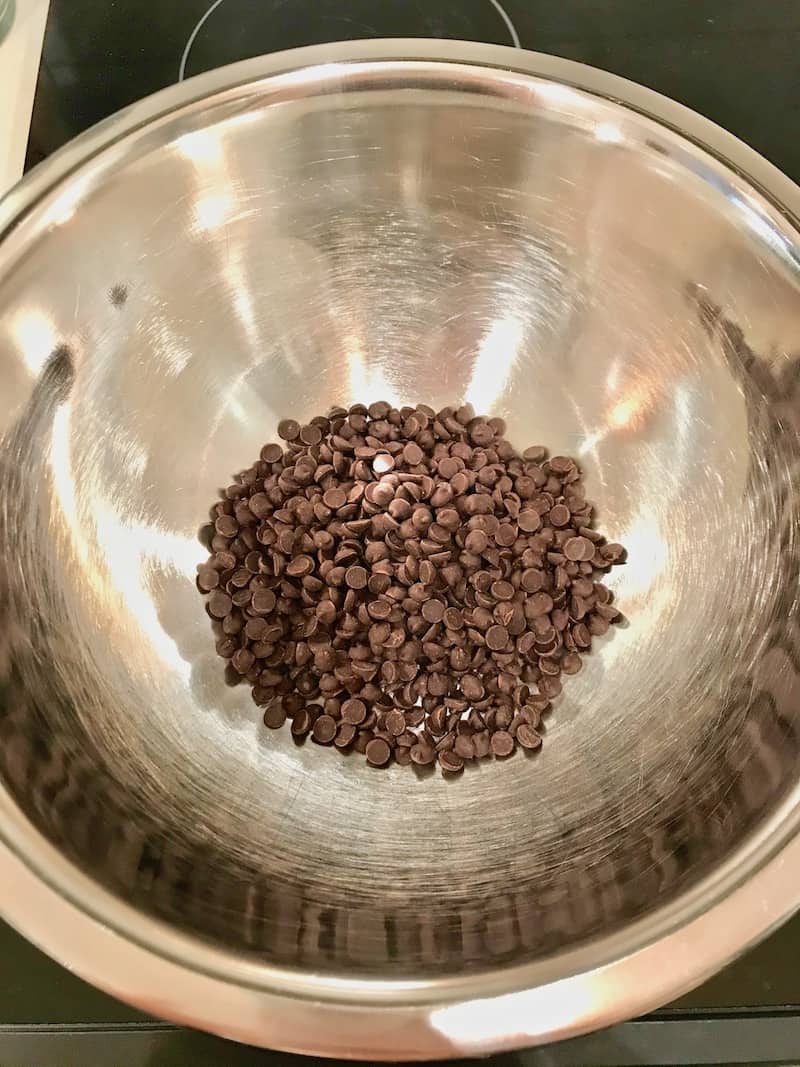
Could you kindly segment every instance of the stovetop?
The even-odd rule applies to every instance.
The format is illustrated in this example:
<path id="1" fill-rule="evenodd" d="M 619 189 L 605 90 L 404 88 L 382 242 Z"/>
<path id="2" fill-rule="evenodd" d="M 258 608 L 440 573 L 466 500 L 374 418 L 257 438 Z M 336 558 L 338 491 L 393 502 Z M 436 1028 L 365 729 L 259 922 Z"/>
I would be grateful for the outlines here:
<path id="1" fill-rule="evenodd" d="M 89 126 L 147 94 L 208 69 L 265 52 L 332 40 L 391 36 L 472 39 L 549 52 L 613 71 L 671 96 L 732 131 L 800 182 L 800 146 L 796 118 L 800 89 L 800 2 L 796 0 L 401 0 L 187 0 L 158 4 L 142 0 L 51 0 L 26 163 L 32 166 Z M 800 1060 L 800 916 L 698 990 L 654 1016 L 549 1050 L 495 1057 L 496 1064 L 708 1063 Z M 88 987 L 0 924 L 0 1064 L 169 1064 L 308 1063 L 293 1057 L 241 1049 L 154 1022 Z"/>
<path id="2" fill-rule="evenodd" d="M 337 40 L 388 36 L 457 38 L 520 46 L 581 61 L 638 81 L 682 102 L 731 130 L 795 179 L 800 179 L 800 147 L 793 111 L 800 96 L 800 6 L 796 0 L 538 0 L 192 0 L 155 4 L 142 0 L 51 0 L 30 140 L 29 163 L 39 161 L 77 133 L 124 106 L 178 80 L 233 61 L 285 48 Z"/>

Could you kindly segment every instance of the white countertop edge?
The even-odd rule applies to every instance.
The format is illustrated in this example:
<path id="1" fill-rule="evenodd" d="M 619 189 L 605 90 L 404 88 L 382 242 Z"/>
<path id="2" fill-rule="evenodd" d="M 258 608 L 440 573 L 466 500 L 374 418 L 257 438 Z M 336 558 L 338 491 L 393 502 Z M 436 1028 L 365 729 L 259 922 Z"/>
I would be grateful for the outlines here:
<path id="1" fill-rule="evenodd" d="M 41 57 L 44 34 L 50 0 L 17 0 L 17 10 L 8 35 L 0 44 L 0 197 L 18 181 L 23 172 L 34 97 Z"/>

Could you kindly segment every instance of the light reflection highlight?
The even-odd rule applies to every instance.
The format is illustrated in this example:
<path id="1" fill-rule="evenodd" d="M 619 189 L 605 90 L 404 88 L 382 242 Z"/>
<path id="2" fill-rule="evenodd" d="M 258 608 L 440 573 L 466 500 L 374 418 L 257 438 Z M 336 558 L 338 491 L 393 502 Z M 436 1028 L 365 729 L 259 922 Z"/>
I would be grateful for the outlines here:
<path id="1" fill-rule="evenodd" d="M 478 410 L 491 410 L 505 390 L 508 379 L 515 363 L 524 338 L 525 325 L 516 315 L 509 315 L 494 322 L 480 343 L 464 402 L 470 403 Z"/>
<path id="2" fill-rule="evenodd" d="M 212 130 L 197 130 L 183 135 L 176 139 L 175 147 L 179 154 L 189 161 L 196 165 L 221 166 L 223 162 L 223 153 L 221 137 L 217 131 Z"/>
<path id="3" fill-rule="evenodd" d="M 652 412 L 655 400 L 651 386 L 647 382 L 639 385 L 633 385 L 621 396 L 612 401 L 604 414 L 603 420 L 600 426 L 586 436 L 577 449 L 578 455 L 586 455 L 612 433 L 633 432 L 640 432 Z M 610 374 L 607 386 L 611 379 Z"/>
<path id="4" fill-rule="evenodd" d="M 152 353 L 163 366 L 164 373 L 177 378 L 189 363 L 192 357 L 192 353 L 188 346 L 186 338 L 179 335 L 173 330 L 169 320 L 164 317 L 154 315 L 147 328 L 147 334 L 150 341 Z"/>
<path id="5" fill-rule="evenodd" d="M 571 106 L 580 106 L 583 102 L 580 94 L 568 86 L 556 82 L 536 84 L 533 92 L 546 102 L 566 107 Z"/>
<path id="6" fill-rule="evenodd" d="M 384 400 L 395 406 L 399 407 L 408 401 L 400 396 L 386 378 L 382 367 L 377 363 L 370 364 L 365 357 L 360 338 L 350 334 L 344 341 L 347 356 L 348 378 L 348 395 L 356 399 L 365 398 L 367 403 L 378 400 Z"/>
<path id="7" fill-rule="evenodd" d="M 598 123 L 594 128 L 594 135 L 597 140 L 603 143 L 610 144 L 620 144 L 624 142 L 624 136 L 621 130 L 615 123 L 604 121 Z"/>
<path id="8" fill-rule="evenodd" d="M 611 430 L 621 430 L 627 428 L 635 428 L 640 424 L 650 407 L 650 397 L 649 390 L 642 388 L 634 388 L 615 403 L 608 415 L 607 423 Z"/>
<path id="9" fill-rule="evenodd" d="M 228 193 L 217 193 L 199 197 L 195 202 L 193 212 L 194 216 L 195 228 L 201 230 L 212 230 L 221 226 L 232 216 L 235 206 L 233 198 Z"/>
<path id="10" fill-rule="evenodd" d="M 606 379 L 606 388 L 609 393 L 614 393 L 618 390 L 621 365 L 619 358 L 615 358 L 610 365 Z"/>
<path id="11" fill-rule="evenodd" d="M 50 468 L 54 492 L 71 537 L 73 547 L 77 556 L 83 564 L 89 560 L 89 548 L 80 525 L 72 466 L 70 427 L 71 423 L 71 402 L 67 401 L 58 407 L 53 416 L 51 433 L 47 458 L 47 464 Z M 89 568 L 88 572 L 91 580 L 93 570 Z"/>
<path id="12" fill-rule="evenodd" d="M 669 548 L 658 522 L 652 515 L 639 514 L 628 528 L 622 533 L 621 538 L 627 550 L 627 561 L 620 581 L 624 581 L 625 598 L 639 597 L 651 592 L 659 577 L 667 568 L 669 561 Z M 666 595 L 671 596 L 669 589 Z"/>
<path id="13" fill-rule="evenodd" d="M 47 314 L 38 309 L 25 309 L 17 314 L 12 321 L 11 332 L 15 343 L 21 351 L 24 365 L 33 376 L 38 375 L 55 349 L 58 341 L 58 336 L 54 322 Z"/>
<path id="14" fill-rule="evenodd" d="M 431 1027 L 444 1036 L 453 1047 L 466 1053 L 488 1051 L 512 1036 L 531 1039 L 548 1034 L 553 1034 L 574 1024 L 576 1019 L 590 1018 L 598 1008 L 600 998 L 584 985 L 577 985 L 571 980 L 563 980 L 531 990 L 453 1005 L 431 1011 L 429 1018 Z"/>
<path id="15" fill-rule="evenodd" d="M 51 473 L 54 493 L 69 534 L 71 548 L 81 568 L 81 578 L 101 601 L 120 596 L 125 604 L 123 619 L 133 619 L 158 657 L 185 681 L 189 679 L 190 667 L 181 654 L 175 641 L 163 628 L 149 586 L 154 570 L 170 570 L 192 582 L 203 551 L 196 540 L 150 523 L 121 519 L 112 502 L 90 491 L 81 502 L 77 492 L 70 433 L 72 411 L 70 402 L 65 402 L 54 414 L 47 460 Z M 87 528 L 94 536 L 94 541 L 87 535 Z"/>
<path id="16" fill-rule="evenodd" d="M 191 667 L 181 654 L 174 639 L 164 630 L 148 586 L 153 561 L 170 565 L 186 576 L 193 574 L 198 558 L 198 547 L 190 540 L 145 524 L 123 521 L 106 501 L 98 500 L 93 509 L 98 546 L 103 554 L 107 573 L 116 592 L 125 602 L 126 618 L 133 619 L 158 657 L 186 683 L 190 679 Z"/>
<path id="17" fill-rule="evenodd" d="M 67 186 L 44 211 L 42 220 L 46 226 L 58 226 L 63 225 L 72 219 L 78 207 L 87 193 L 90 182 L 90 176 L 86 175 L 82 177 L 73 177 Z"/>

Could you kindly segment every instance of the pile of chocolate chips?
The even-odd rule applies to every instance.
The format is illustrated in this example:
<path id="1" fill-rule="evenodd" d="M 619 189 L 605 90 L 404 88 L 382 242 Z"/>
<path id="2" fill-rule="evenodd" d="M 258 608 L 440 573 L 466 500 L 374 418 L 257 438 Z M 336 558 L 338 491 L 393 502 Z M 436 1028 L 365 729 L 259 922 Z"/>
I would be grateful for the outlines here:
<path id="1" fill-rule="evenodd" d="M 277 429 L 285 444 L 265 444 L 259 461 L 241 473 L 214 507 L 210 559 L 198 568 L 198 584 L 218 631 L 217 650 L 237 676 L 248 680 L 268 727 L 279 728 L 290 718 L 293 737 L 363 753 L 371 765 L 438 763 L 445 772 L 461 772 L 466 761 L 540 748 L 540 718 L 562 689 L 561 677 L 581 670 L 581 654 L 621 616 L 596 574 L 624 560 L 624 549 L 596 533 L 576 462 L 536 446 L 518 454 L 505 438 L 503 419 L 476 417 L 469 405 L 435 410 L 423 404 L 398 409 L 379 402 L 334 410 L 303 425 L 286 418 Z"/>

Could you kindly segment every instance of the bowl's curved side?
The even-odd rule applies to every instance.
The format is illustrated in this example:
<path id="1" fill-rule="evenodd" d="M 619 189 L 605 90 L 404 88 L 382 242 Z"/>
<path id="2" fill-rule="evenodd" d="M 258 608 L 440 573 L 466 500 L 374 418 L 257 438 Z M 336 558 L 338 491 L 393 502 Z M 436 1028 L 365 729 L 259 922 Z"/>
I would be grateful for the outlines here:
<path id="1" fill-rule="evenodd" d="M 3 912 L 16 929 L 53 958 L 94 985 L 148 1013 L 241 1042 L 301 1054 L 370 1061 L 423 1060 L 485 1055 L 574 1037 L 646 1013 L 688 991 L 780 924 L 797 906 L 795 887 L 800 869 L 800 838 L 795 839 L 744 885 L 699 918 L 657 942 L 608 967 L 529 990 L 434 1005 L 381 1006 L 365 1009 L 351 1003 L 324 1002 L 268 992 L 249 984 L 245 973 L 238 985 L 170 956 L 174 932 L 152 921 L 151 935 L 164 934 L 164 951 L 160 953 L 124 937 L 52 888 L 43 872 L 36 872 L 7 845 L 0 845 L 0 876 L 4 888 Z M 86 877 L 76 873 L 42 837 L 36 843 L 40 861 L 53 873 L 68 876 L 75 889 L 97 900 L 99 889 Z M 109 894 L 108 906 L 121 907 Z"/>

